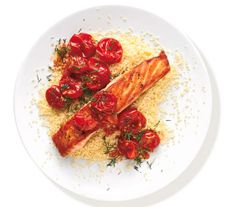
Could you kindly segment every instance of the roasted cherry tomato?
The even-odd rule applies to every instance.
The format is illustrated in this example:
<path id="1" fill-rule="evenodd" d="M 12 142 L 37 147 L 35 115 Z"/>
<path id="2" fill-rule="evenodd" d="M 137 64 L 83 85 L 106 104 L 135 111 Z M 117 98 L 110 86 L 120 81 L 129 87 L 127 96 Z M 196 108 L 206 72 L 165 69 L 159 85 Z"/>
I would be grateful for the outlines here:
<path id="1" fill-rule="evenodd" d="M 138 157 L 139 156 L 138 149 L 138 145 L 137 141 L 133 140 L 126 140 L 122 138 L 119 138 L 118 140 L 118 144 L 117 146 L 120 153 L 123 154 L 126 158 L 130 159 L 134 159 Z"/>
<path id="2" fill-rule="evenodd" d="M 62 96 L 59 86 L 53 85 L 48 89 L 47 90 L 45 95 L 46 97 L 46 99 L 49 105 L 54 108 L 59 109 L 63 108 L 65 106 L 65 102 Z"/>
<path id="3" fill-rule="evenodd" d="M 111 72 L 110 71 L 107 65 L 94 58 L 90 58 L 90 59 L 88 62 L 88 66 L 90 69 L 90 70 L 85 76 L 86 85 L 89 89 L 93 91 L 97 91 L 105 87 L 110 81 Z"/>
<path id="4" fill-rule="evenodd" d="M 75 79 L 80 80 L 82 75 L 87 72 L 92 71 L 88 66 L 88 64 L 87 59 L 86 59 L 82 57 L 74 56 L 74 57 L 72 56 L 68 61 L 67 65 L 68 65 L 65 71 L 64 72 L 63 76 L 65 76 L 70 77 Z"/>
<path id="5" fill-rule="evenodd" d="M 117 116 L 116 114 L 104 114 L 106 115 L 98 116 L 100 121 L 100 124 L 104 131 L 105 131 L 106 135 L 111 135 L 113 133 L 117 130 L 117 125 L 118 121 Z"/>
<path id="6" fill-rule="evenodd" d="M 144 132 L 141 138 L 140 143 L 140 144 L 142 148 L 152 152 L 160 143 L 160 139 L 158 135 L 155 131 L 151 130 L 148 130 Z"/>
<path id="7" fill-rule="evenodd" d="M 69 45 L 70 50 L 70 54 L 74 56 L 82 56 L 82 52 L 80 42 L 78 36 L 78 34 L 74 34 L 69 41 L 68 45 Z"/>
<path id="8" fill-rule="evenodd" d="M 100 60 L 109 64 L 117 63 L 121 61 L 122 57 L 123 51 L 121 44 L 116 39 L 110 38 L 104 38 L 98 42 L 97 49 L 97 53 Z"/>
<path id="9" fill-rule="evenodd" d="M 70 78 L 62 78 L 60 81 L 60 90 L 63 96 L 67 98 L 74 99 L 81 97 L 83 94 L 82 84 L 81 82 L 77 82 Z"/>
<path id="10" fill-rule="evenodd" d="M 146 123 L 146 119 L 141 112 L 140 112 L 135 108 L 130 108 L 126 110 L 125 110 L 119 114 L 118 119 L 118 123 L 119 129 L 123 132 L 131 132 L 135 134 L 137 134 L 144 126 L 145 128 Z"/>
<path id="11" fill-rule="evenodd" d="M 84 131 L 84 132 L 93 130 L 97 128 L 99 124 L 94 118 L 91 114 L 87 113 L 78 113 L 75 117 L 76 126 L 82 131 Z"/>
<path id="12" fill-rule="evenodd" d="M 117 98 L 112 93 L 104 91 L 103 91 L 94 95 L 93 100 L 91 102 L 91 107 L 96 113 L 100 113 L 111 114 L 115 112 L 116 110 Z"/>
<path id="13" fill-rule="evenodd" d="M 74 34 L 71 38 L 69 42 L 69 45 L 71 49 L 71 54 L 74 55 L 82 56 L 82 54 L 83 52 L 83 56 L 87 58 L 90 57 L 94 55 L 96 51 L 96 48 L 95 43 L 91 35 L 86 33 L 81 33 L 77 34 Z"/>

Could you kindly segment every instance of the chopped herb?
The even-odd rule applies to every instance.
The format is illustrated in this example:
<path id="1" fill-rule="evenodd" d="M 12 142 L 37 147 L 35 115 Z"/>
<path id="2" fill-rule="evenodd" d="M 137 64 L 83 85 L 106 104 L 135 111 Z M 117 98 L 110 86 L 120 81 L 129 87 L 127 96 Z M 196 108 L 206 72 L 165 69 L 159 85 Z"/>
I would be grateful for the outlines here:
<path id="1" fill-rule="evenodd" d="M 47 80 L 49 81 L 53 80 L 51 79 L 52 75 L 53 74 L 50 74 L 46 76 Z"/>
<path id="2" fill-rule="evenodd" d="M 68 84 L 64 84 L 61 86 L 61 90 L 63 90 L 63 91 L 69 88 L 70 86 Z"/>
<path id="3" fill-rule="evenodd" d="M 124 137 L 128 140 L 129 140 L 134 136 L 132 132 L 126 132 L 124 135 Z"/>
<path id="4" fill-rule="evenodd" d="M 100 70 L 93 69 L 93 71 L 91 71 L 91 74 L 98 73 L 99 71 Z"/>
<path id="5" fill-rule="evenodd" d="M 139 167 L 135 165 L 134 168 L 136 171 L 139 171 Z"/>
<path id="6" fill-rule="evenodd" d="M 111 158 L 109 163 L 106 165 L 108 166 L 112 167 L 110 166 L 115 167 L 116 162 L 116 158 Z"/>
<path id="7" fill-rule="evenodd" d="M 67 52 L 67 48 L 66 47 L 62 47 L 60 48 L 56 47 L 55 50 L 55 51 L 61 58 L 65 58 L 63 57 L 65 56 Z"/>
<path id="8" fill-rule="evenodd" d="M 113 77 L 114 78 L 118 77 L 120 75 L 118 74 L 114 74 Z"/>
<path id="9" fill-rule="evenodd" d="M 156 159 L 155 159 L 151 162 L 148 161 L 146 162 L 149 168 L 152 169 L 152 166 Z"/>
<path id="10" fill-rule="evenodd" d="M 52 71 L 53 71 L 53 68 L 50 66 L 48 66 L 48 69 Z"/>
<path id="11" fill-rule="evenodd" d="M 66 39 L 67 38 L 63 39 L 63 43 L 65 44 L 66 43 Z"/>
<path id="12" fill-rule="evenodd" d="M 86 87 L 83 87 L 83 91 L 85 95 L 90 96 L 92 95 L 92 91 Z"/>
<path id="13" fill-rule="evenodd" d="M 145 132 L 146 131 L 143 131 L 139 132 L 136 136 L 137 141 L 140 142 L 141 138 Z"/>
<path id="14" fill-rule="evenodd" d="M 87 102 L 85 98 L 84 97 L 80 97 L 79 100 L 81 104 L 85 104 Z"/>
<path id="15" fill-rule="evenodd" d="M 61 38 L 59 38 L 58 43 L 60 46 L 61 42 Z"/>
<path id="16" fill-rule="evenodd" d="M 78 31 L 79 34 L 82 30 L 82 29 L 81 27 Z"/>
<path id="17" fill-rule="evenodd" d="M 72 68 L 78 71 L 82 69 L 81 68 L 76 66 L 72 66 Z"/>
<path id="18" fill-rule="evenodd" d="M 154 125 L 154 129 L 156 129 L 160 123 L 160 119 L 157 123 L 157 124 Z"/>
<path id="19" fill-rule="evenodd" d="M 91 78 L 87 76 L 83 75 L 85 76 L 81 76 L 81 80 L 85 82 L 87 82 L 91 81 Z"/>
<path id="20" fill-rule="evenodd" d="M 107 48 L 109 52 L 110 51 L 113 49 L 112 46 L 110 46 Z"/>
<path id="21" fill-rule="evenodd" d="M 111 152 L 111 149 L 112 151 L 115 147 L 115 144 L 111 144 L 107 142 L 105 137 L 103 137 L 104 145 L 105 145 L 105 149 L 104 153 L 107 154 L 110 152 Z"/>
<path id="22" fill-rule="evenodd" d="M 65 101 L 65 102 L 69 103 L 73 100 L 67 97 L 64 97 Z"/>
<path id="23" fill-rule="evenodd" d="M 38 75 L 37 73 L 37 80 L 39 84 L 42 79 L 38 76 Z"/>
<path id="24" fill-rule="evenodd" d="M 140 167 L 142 163 L 142 161 L 141 157 L 138 157 L 133 160 L 137 163 L 135 164 Z"/>
<path id="25" fill-rule="evenodd" d="M 64 97 L 65 105 L 66 103 L 67 112 L 70 112 L 70 105 L 72 101 L 73 100 L 67 97 Z"/>
<path id="26" fill-rule="evenodd" d="M 76 113 L 74 112 L 78 111 L 79 107 L 80 109 L 80 104 L 73 104 L 69 107 L 69 111 L 73 113 Z"/>

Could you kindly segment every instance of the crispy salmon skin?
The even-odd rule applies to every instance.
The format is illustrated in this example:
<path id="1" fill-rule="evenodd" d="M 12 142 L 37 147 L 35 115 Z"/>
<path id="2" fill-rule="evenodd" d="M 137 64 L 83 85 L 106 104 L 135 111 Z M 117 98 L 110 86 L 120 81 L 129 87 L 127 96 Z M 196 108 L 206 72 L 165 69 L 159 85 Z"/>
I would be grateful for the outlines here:
<path id="1" fill-rule="evenodd" d="M 103 91 L 107 91 L 113 93 L 117 98 L 117 103 L 116 112 L 119 113 L 130 105 L 143 93 L 151 87 L 158 81 L 167 74 L 170 70 L 170 66 L 166 55 L 164 51 L 161 51 L 159 55 L 143 62 L 124 74 L 119 77 L 110 83 Z M 62 156 L 66 156 L 73 153 L 77 150 L 84 146 L 89 139 L 94 133 L 97 129 L 97 128 L 88 132 L 84 133 L 79 130 L 76 126 L 75 122 L 75 118 L 76 114 L 84 114 L 89 115 L 91 112 L 88 103 L 79 110 L 72 118 L 62 125 L 58 132 L 54 134 L 52 138 L 55 145 L 59 151 Z"/>

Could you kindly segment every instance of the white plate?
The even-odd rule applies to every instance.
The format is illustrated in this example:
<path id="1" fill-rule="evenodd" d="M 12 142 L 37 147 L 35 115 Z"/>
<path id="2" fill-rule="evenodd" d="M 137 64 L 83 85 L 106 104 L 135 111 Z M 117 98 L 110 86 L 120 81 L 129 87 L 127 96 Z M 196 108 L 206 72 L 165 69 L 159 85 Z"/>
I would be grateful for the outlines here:
<path id="1" fill-rule="evenodd" d="M 189 165 L 194 158 L 201 147 L 206 136 L 210 120 L 212 108 L 212 97 L 210 84 L 207 70 L 198 52 L 189 39 L 173 26 L 157 16 L 142 10 L 128 7 L 118 6 L 104 6 L 97 8 L 92 8 L 78 12 L 62 20 L 51 28 L 39 39 L 30 52 L 25 61 L 21 69 L 16 82 L 15 93 L 15 114 L 17 126 L 24 145 L 29 154 L 40 169 L 53 181 L 66 189 L 82 196 L 102 200 L 110 200 L 115 201 L 134 199 L 160 190 L 178 177 Z M 161 145 L 151 159 L 157 157 L 151 171 L 145 163 L 140 171 L 132 170 L 124 171 L 125 162 L 118 165 L 117 168 L 107 168 L 105 172 L 101 172 L 96 164 L 88 165 L 82 160 L 73 161 L 70 159 L 64 159 L 59 156 L 46 132 L 45 128 L 41 126 L 36 104 L 30 109 L 28 108 L 33 95 L 36 99 L 41 83 L 45 82 L 46 76 L 49 72 L 45 69 L 49 64 L 50 55 L 52 51 L 51 44 L 51 37 L 60 38 L 68 38 L 81 28 L 85 31 L 94 30 L 104 30 L 120 28 L 124 30 L 131 26 L 136 34 L 142 31 L 154 33 L 159 37 L 161 43 L 167 48 L 171 50 L 178 50 L 184 57 L 188 64 L 189 68 L 183 75 L 183 78 L 191 79 L 189 93 L 183 97 L 178 99 L 179 113 L 184 117 L 185 121 L 172 118 L 170 126 L 173 128 L 178 121 L 178 128 L 175 129 L 174 138 L 166 144 Z M 176 112 L 171 106 L 173 100 L 169 99 L 164 107 L 169 108 L 170 112 Z M 39 85 L 35 87 L 37 73 L 42 80 Z M 178 96 L 180 92 L 179 90 L 172 91 Z M 123 170 L 119 175 L 119 169 Z M 167 119 L 170 117 L 163 117 Z"/>

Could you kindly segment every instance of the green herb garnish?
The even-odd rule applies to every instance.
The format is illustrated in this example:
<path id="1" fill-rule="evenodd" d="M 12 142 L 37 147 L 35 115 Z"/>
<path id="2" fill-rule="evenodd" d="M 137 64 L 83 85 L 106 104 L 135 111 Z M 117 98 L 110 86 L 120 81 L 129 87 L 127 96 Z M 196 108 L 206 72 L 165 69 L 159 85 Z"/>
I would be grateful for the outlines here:
<path id="1" fill-rule="evenodd" d="M 84 88 L 82 89 L 84 94 L 88 96 L 92 96 L 92 91 L 86 87 L 82 87 Z"/>
<path id="2" fill-rule="evenodd" d="M 116 161 L 117 163 L 116 158 L 111 158 L 109 163 L 106 165 L 109 166 L 115 167 Z"/>
<path id="3" fill-rule="evenodd" d="M 136 139 L 139 143 L 141 139 L 141 138 L 145 132 L 146 131 L 142 131 L 140 132 L 136 135 Z"/>
<path id="4" fill-rule="evenodd" d="M 63 91 L 69 88 L 70 86 L 67 84 L 62 84 L 61 89 Z"/>
<path id="5" fill-rule="evenodd" d="M 135 164 L 140 167 L 142 163 L 143 162 L 141 157 L 138 157 L 133 160 L 137 163 Z"/>
<path id="6" fill-rule="evenodd" d="M 49 81 L 53 80 L 51 79 L 52 75 L 53 74 L 50 74 L 46 76 L 47 80 Z"/>
<path id="7" fill-rule="evenodd" d="M 64 57 L 66 54 L 68 49 L 66 47 L 62 47 L 60 48 L 57 47 L 56 46 L 55 51 L 61 58 L 65 58 Z"/>
<path id="8" fill-rule="evenodd" d="M 136 171 L 139 171 L 139 167 L 135 165 L 134 168 Z"/>
<path id="9" fill-rule="evenodd" d="M 125 139 L 130 140 L 133 136 L 134 138 L 134 134 L 131 132 L 126 132 L 124 135 Z"/>
<path id="10" fill-rule="evenodd" d="M 105 145 L 105 149 L 104 153 L 107 154 L 113 150 L 114 148 L 115 150 L 115 144 L 111 144 L 107 142 L 105 137 L 103 137 L 104 145 Z"/>
<path id="11" fill-rule="evenodd" d="M 156 129 L 160 123 L 160 119 L 157 123 L 157 124 L 154 125 L 154 129 Z"/>
<path id="12" fill-rule="evenodd" d="M 42 79 L 40 78 L 38 74 L 37 75 L 37 79 L 38 83 L 40 83 Z"/>
<path id="13" fill-rule="evenodd" d="M 148 161 L 146 162 L 149 168 L 152 169 L 152 166 L 156 159 L 155 159 L 151 162 Z"/>
<path id="14" fill-rule="evenodd" d="M 76 66 L 72 66 L 72 68 L 78 71 L 82 69 L 81 68 Z"/>
<path id="15" fill-rule="evenodd" d="M 85 82 L 87 82 L 91 81 L 91 78 L 87 76 L 83 75 L 85 76 L 81 76 L 81 80 Z"/>

